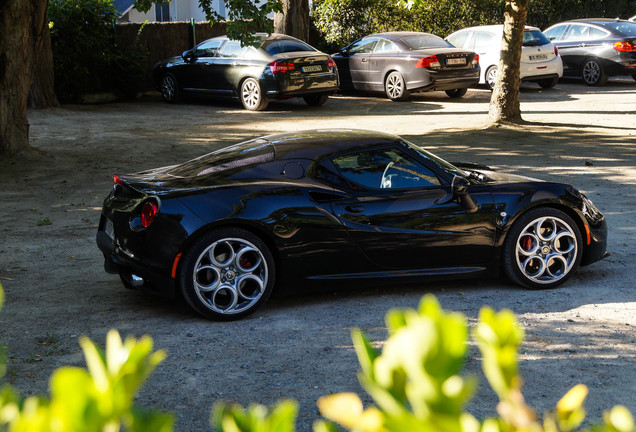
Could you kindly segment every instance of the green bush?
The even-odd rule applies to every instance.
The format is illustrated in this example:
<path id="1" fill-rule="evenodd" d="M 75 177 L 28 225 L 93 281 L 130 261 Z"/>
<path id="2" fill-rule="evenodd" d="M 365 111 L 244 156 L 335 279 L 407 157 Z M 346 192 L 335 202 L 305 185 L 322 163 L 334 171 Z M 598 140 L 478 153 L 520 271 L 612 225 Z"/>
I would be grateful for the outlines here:
<path id="1" fill-rule="evenodd" d="M 48 8 L 55 75 L 55 90 L 60 101 L 73 102 L 79 100 L 84 95 L 103 92 L 111 92 L 120 97 L 133 97 L 142 87 L 145 70 L 145 53 L 137 43 L 130 46 L 119 46 L 115 43 L 114 24 L 117 14 L 111 0 L 50 0 Z"/>

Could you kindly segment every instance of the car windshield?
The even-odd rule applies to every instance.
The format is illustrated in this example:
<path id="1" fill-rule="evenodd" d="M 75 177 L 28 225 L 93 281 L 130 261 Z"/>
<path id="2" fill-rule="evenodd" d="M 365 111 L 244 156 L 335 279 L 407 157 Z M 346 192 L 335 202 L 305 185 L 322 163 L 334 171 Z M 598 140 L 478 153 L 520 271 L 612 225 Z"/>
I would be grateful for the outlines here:
<path id="1" fill-rule="evenodd" d="M 274 149 L 268 140 L 260 139 L 256 139 L 234 145 L 205 155 L 170 169 L 166 173 L 177 177 L 190 178 L 219 173 L 256 164 L 272 161 L 274 158 Z"/>
<path id="2" fill-rule="evenodd" d="M 544 35 L 541 31 L 537 30 L 525 30 L 523 36 L 523 41 L 522 46 L 539 46 L 549 44 L 550 42 Z"/>
<path id="3" fill-rule="evenodd" d="M 468 177 L 469 173 L 459 168 L 427 151 L 407 141 L 403 141 L 403 143 L 410 147 L 413 150 L 423 157 L 431 161 L 436 164 L 444 170 L 452 174 L 458 175 L 464 177 Z"/>
<path id="4" fill-rule="evenodd" d="M 450 43 L 436 36 L 432 35 L 416 35 L 412 36 L 405 36 L 400 38 L 403 42 L 409 46 L 412 50 L 416 50 L 428 48 L 453 47 Z"/>
<path id="5" fill-rule="evenodd" d="M 624 22 L 619 21 L 613 22 L 602 23 L 602 26 L 608 29 L 621 36 L 636 36 L 636 23 L 632 22 Z"/>

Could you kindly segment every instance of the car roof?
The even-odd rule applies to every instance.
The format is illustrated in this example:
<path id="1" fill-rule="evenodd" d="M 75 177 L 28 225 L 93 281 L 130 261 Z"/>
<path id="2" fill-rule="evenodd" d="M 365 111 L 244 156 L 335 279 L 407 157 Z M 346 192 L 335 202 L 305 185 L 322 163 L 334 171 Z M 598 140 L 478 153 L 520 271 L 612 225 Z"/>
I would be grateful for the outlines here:
<path id="1" fill-rule="evenodd" d="M 404 37 L 417 36 L 425 36 L 440 37 L 431 33 L 419 32 L 397 31 L 395 32 L 386 32 L 373 34 L 365 36 L 365 38 L 372 37 L 384 37 L 388 39 L 400 39 Z"/>
<path id="2" fill-rule="evenodd" d="M 333 154 L 351 150 L 362 149 L 373 146 L 393 144 L 401 140 L 398 136 L 386 133 L 365 130 L 345 129 L 324 129 L 278 134 L 261 137 L 263 139 L 269 141 L 274 148 L 276 159 L 300 159 L 321 160 Z"/>
<path id="3" fill-rule="evenodd" d="M 597 24 L 600 25 L 608 23 L 623 22 L 628 22 L 630 21 L 616 18 L 581 18 L 579 19 L 574 19 L 568 20 L 554 24 L 555 25 L 575 23 Z"/>
<path id="4" fill-rule="evenodd" d="M 267 34 L 269 33 L 255 33 L 252 35 L 261 37 L 261 41 L 280 40 L 291 40 L 304 42 L 294 37 L 285 34 L 275 33 Z M 227 35 L 220 35 L 222 36 L 217 36 L 206 40 L 199 43 L 198 45 L 206 42 L 212 40 L 231 40 Z"/>
<path id="5" fill-rule="evenodd" d="M 503 32 L 503 24 L 493 24 L 495 25 L 491 25 L 477 26 L 469 27 L 458 30 L 457 31 L 457 32 L 461 31 L 474 30 L 491 30 L 499 32 Z M 524 27 L 524 31 L 529 30 L 540 30 L 538 27 L 529 25 L 525 25 Z"/>

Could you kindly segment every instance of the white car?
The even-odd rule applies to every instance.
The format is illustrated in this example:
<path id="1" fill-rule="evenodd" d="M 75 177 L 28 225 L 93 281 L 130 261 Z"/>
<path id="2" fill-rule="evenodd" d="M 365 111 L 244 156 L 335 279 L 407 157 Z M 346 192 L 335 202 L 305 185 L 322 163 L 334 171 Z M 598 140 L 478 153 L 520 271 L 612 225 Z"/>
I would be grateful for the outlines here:
<path id="1" fill-rule="evenodd" d="M 524 32 L 520 70 L 522 81 L 531 81 L 536 82 L 543 88 L 551 88 L 555 86 L 558 80 L 563 74 L 563 64 L 557 49 L 543 34 L 538 27 L 526 26 Z M 495 83 L 500 56 L 503 33 L 503 25 L 491 25 L 466 28 L 453 33 L 445 39 L 456 47 L 475 51 L 479 56 L 479 62 L 481 67 L 480 84 L 486 84 L 492 89 Z"/>

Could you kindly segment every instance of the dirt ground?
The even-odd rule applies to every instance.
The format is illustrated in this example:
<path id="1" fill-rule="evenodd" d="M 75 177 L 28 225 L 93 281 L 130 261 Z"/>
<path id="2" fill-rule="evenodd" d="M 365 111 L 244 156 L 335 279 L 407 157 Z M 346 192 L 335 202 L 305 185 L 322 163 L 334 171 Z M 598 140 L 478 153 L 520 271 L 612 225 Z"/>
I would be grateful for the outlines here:
<path id="1" fill-rule="evenodd" d="M 107 331 L 113 327 L 125 335 L 152 335 L 157 347 L 169 353 L 138 398 L 140 403 L 175 412 L 179 431 L 208 431 L 210 406 L 217 400 L 271 404 L 284 397 L 296 398 L 300 404 L 298 431 L 308 431 L 318 415 L 314 402 L 322 395 L 343 391 L 363 392 L 356 378 L 358 366 L 350 339 L 350 329 L 360 326 L 375 341 L 385 340 L 384 314 L 392 307 L 416 307 L 422 295 L 434 292 L 445 309 L 463 312 L 473 324 L 482 305 L 513 309 L 527 332 L 521 355 L 526 399 L 541 412 L 550 409 L 567 389 L 580 382 L 589 386 L 588 419 L 599 419 L 603 410 L 621 402 L 636 414 L 636 270 L 636 83 L 631 78 L 613 79 L 603 88 L 590 88 L 574 81 L 559 84 L 554 90 L 543 90 L 531 83 L 523 86 L 520 98 L 524 119 L 533 123 L 521 128 L 485 129 L 490 91 L 473 89 L 461 100 L 451 100 L 443 93 L 425 93 L 404 104 L 373 96 L 336 95 L 322 108 L 310 108 L 300 101 L 273 102 L 265 113 L 244 112 L 237 102 L 191 101 L 175 106 L 162 103 L 154 93 L 133 102 L 65 107 L 29 112 L 31 142 L 41 155 L 0 161 L 0 279 L 7 296 L 0 318 L 0 341 L 9 347 L 9 364 L 4 381 L 13 383 L 23 394 L 46 393 L 51 371 L 63 365 L 85 366 L 77 338 L 84 334 L 103 345 Z M 264 134 L 305 129 L 335 127 L 372 129 L 396 133 L 448 159 L 481 162 L 509 172 L 570 182 L 587 194 L 608 217 L 610 258 L 579 270 L 567 285 L 552 291 L 526 291 L 502 279 L 450 281 L 270 300 L 260 311 L 240 322 L 221 323 L 205 321 L 182 303 L 124 289 L 117 277 L 105 273 L 95 237 L 102 201 L 112 186 L 112 175 L 177 163 L 238 141 Z M 494 414 L 496 399 L 482 375 L 475 346 L 466 369 L 480 376 L 480 390 L 467 409 L 479 418 Z"/>

